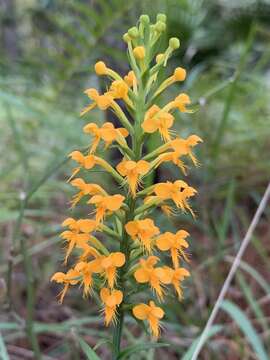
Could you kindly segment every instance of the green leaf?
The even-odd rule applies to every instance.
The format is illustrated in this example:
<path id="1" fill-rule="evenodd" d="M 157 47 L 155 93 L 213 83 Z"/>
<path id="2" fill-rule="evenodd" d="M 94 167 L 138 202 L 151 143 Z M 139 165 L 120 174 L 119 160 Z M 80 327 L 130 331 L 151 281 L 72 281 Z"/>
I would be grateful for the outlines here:
<path id="1" fill-rule="evenodd" d="M 20 330 L 20 326 L 17 323 L 13 322 L 0 322 L 0 331 L 3 330 Z"/>
<path id="2" fill-rule="evenodd" d="M 88 360 L 101 360 L 101 359 L 95 352 L 82 338 L 77 335 L 78 336 L 76 336 L 82 349 Z"/>
<path id="3" fill-rule="evenodd" d="M 97 342 L 93 349 L 93 350 L 97 350 L 101 345 L 106 344 L 108 343 L 111 348 L 113 345 L 111 341 L 107 339 L 104 338 Z"/>
<path id="4" fill-rule="evenodd" d="M 5 344 L 2 336 L 0 332 L 0 359 L 3 360 L 9 360 L 9 356 L 7 352 Z"/>
<path id="5" fill-rule="evenodd" d="M 260 338 L 249 319 L 247 318 L 245 314 L 238 306 L 231 302 L 227 300 L 226 300 L 221 303 L 221 308 L 225 311 L 233 318 L 245 335 L 250 344 L 260 360 L 267 360 L 269 359 L 266 352 L 263 344 Z"/>
<path id="6" fill-rule="evenodd" d="M 143 344 L 137 344 L 126 348 L 122 350 L 118 356 L 117 360 L 124 359 L 133 354 L 141 351 L 145 351 L 152 348 L 166 347 L 170 345 L 166 343 L 145 343 Z"/>
<path id="7" fill-rule="evenodd" d="M 254 268 L 247 263 L 245 261 L 241 260 L 239 266 L 239 268 L 243 270 L 247 273 L 251 275 L 257 282 L 267 294 L 270 294 L 270 287 L 268 283 L 262 275 Z M 232 262 L 234 260 L 230 258 L 230 262 Z"/>
<path id="8" fill-rule="evenodd" d="M 266 318 L 258 300 L 257 302 L 252 291 L 245 279 L 240 272 L 236 275 L 237 281 L 238 281 L 242 291 L 246 298 L 250 306 L 257 318 L 260 322 L 264 331 L 265 331 L 266 335 L 268 331 L 268 327 L 267 323 Z"/>
<path id="9" fill-rule="evenodd" d="M 190 360 L 196 348 L 200 338 L 200 336 L 193 341 L 193 342 L 187 351 L 182 358 L 182 360 Z M 209 330 L 204 339 L 204 343 L 210 338 L 214 336 L 222 330 L 223 330 L 223 326 L 219 325 L 213 325 Z"/>

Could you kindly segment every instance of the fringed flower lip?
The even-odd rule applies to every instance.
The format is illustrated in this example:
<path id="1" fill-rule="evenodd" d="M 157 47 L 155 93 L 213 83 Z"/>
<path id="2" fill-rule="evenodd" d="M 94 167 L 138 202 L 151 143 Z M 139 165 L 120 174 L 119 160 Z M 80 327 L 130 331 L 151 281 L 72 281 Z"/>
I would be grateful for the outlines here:
<path id="1" fill-rule="evenodd" d="M 154 301 L 149 301 L 149 305 L 143 303 L 137 304 L 139 305 L 134 306 L 132 310 L 135 317 L 140 320 L 145 320 L 149 323 L 150 329 L 151 332 L 154 338 L 158 338 L 158 337 L 160 333 L 160 320 L 164 317 L 165 313 L 164 313 L 163 309 L 155 305 Z"/>

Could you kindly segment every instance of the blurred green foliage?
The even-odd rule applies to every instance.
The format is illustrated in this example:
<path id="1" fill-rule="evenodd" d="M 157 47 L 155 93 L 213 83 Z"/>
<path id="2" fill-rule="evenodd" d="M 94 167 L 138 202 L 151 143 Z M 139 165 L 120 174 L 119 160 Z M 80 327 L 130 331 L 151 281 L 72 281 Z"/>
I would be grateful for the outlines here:
<path id="1" fill-rule="evenodd" d="M 72 293 L 62 308 L 55 304 L 56 289 L 49 284 L 49 279 L 60 260 L 60 248 L 57 236 L 59 225 L 67 212 L 70 189 L 65 182 L 70 171 L 70 165 L 60 166 L 71 149 L 88 145 L 88 139 L 80 133 L 85 120 L 79 118 L 79 112 L 86 101 L 82 90 L 91 85 L 104 89 L 107 85 L 93 74 L 93 63 L 101 58 L 122 74 L 126 73 L 125 46 L 119 39 L 142 13 L 148 13 L 153 19 L 158 12 L 165 12 L 168 18 L 167 37 L 176 36 L 181 39 L 181 48 L 171 62 L 171 72 L 176 65 L 184 66 L 188 71 L 187 81 L 166 96 L 171 97 L 183 89 L 189 93 L 198 110 L 195 114 L 178 117 L 177 133 L 184 137 L 194 132 L 205 140 L 197 155 L 202 165 L 190 173 L 187 181 L 199 188 L 199 195 L 193 207 L 198 215 L 196 220 L 185 216 L 177 216 L 168 221 L 161 216 L 156 221 L 166 223 L 168 230 L 184 223 L 192 235 L 191 248 L 191 260 L 192 281 L 187 284 L 185 301 L 180 305 L 168 297 L 168 314 L 164 339 L 172 345 L 170 349 L 151 350 L 139 356 L 145 359 L 182 358 L 203 326 L 226 275 L 229 264 L 227 256 L 235 253 L 270 176 L 270 107 L 269 97 L 270 75 L 269 71 L 270 53 L 270 2 L 266 0 L 221 0 L 217 1 L 197 0 L 32 0 L 24 1 L 0 0 L 1 51 L 0 56 L 0 132 L 1 136 L 0 183 L 1 278 L 7 279 L 8 257 L 11 252 L 14 264 L 11 293 L 13 306 L 12 311 L 7 311 L 7 301 L 3 301 L 3 313 L 0 318 L 0 329 L 9 352 L 15 354 L 16 346 L 26 348 L 24 328 L 26 278 L 21 263 L 22 259 L 17 239 L 23 237 L 33 261 L 36 301 L 35 312 L 36 328 L 43 353 L 56 359 L 81 359 L 76 341 L 68 332 L 71 328 L 83 335 L 92 346 L 101 340 L 100 352 L 105 360 L 108 356 L 101 343 L 106 333 L 101 325 L 96 304 L 81 300 L 77 292 Z M 231 289 L 230 298 L 240 310 L 232 309 L 230 315 L 241 313 L 269 351 L 269 308 L 265 299 L 269 294 L 269 208 L 236 279 Z M 241 333 L 241 324 L 232 325 L 229 318 L 221 313 L 219 321 L 221 327 L 214 328 L 201 357 L 207 359 L 218 359 L 254 358 L 252 345 L 246 333 Z M 139 338 L 127 327 L 124 335 L 133 345 L 148 338 L 142 333 Z M 21 199 L 31 190 L 35 190 L 27 204 L 22 219 L 18 220 Z M 180 174 L 164 166 L 156 178 L 174 178 Z M 103 115 L 97 110 L 87 119 L 103 122 Z M 104 186 L 112 186 L 101 173 L 93 173 L 92 180 L 102 178 Z M 157 140 L 153 138 L 150 146 L 157 147 Z M 58 333 L 57 342 L 49 337 Z M 160 103 L 166 102 L 167 98 L 159 98 Z M 137 326 L 130 320 L 133 330 Z M 16 225 L 18 232 L 14 239 Z"/>

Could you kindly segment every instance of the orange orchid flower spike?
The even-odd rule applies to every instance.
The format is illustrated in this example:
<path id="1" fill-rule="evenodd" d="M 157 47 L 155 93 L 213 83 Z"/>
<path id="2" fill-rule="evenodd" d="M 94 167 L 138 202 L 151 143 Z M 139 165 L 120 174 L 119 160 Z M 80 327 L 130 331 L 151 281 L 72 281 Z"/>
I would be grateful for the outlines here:
<path id="1" fill-rule="evenodd" d="M 181 210 L 185 212 L 186 209 L 188 209 L 194 217 L 194 214 L 191 208 L 188 203 L 188 199 L 196 194 L 197 192 L 195 189 L 189 186 L 185 182 L 181 180 L 178 180 L 173 183 L 168 181 L 165 183 L 158 183 L 154 188 L 154 193 L 162 200 L 167 200 L 172 199 L 177 207 L 182 209 Z"/>
<path id="2" fill-rule="evenodd" d="M 171 140 L 170 131 L 169 129 L 173 126 L 174 121 L 174 117 L 168 112 L 164 111 L 157 106 L 158 105 L 154 105 L 146 112 L 142 126 L 143 130 L 147 133 L 153 133 L 157 131 L 159 131 L 160 134 L 162 138 L 165 142 Z"/>
<path id="3" fill-rule="evenodd" d="M 102 288 L 100 292 L 100 297 L 104 305 L 105 319 L 105 325 L 107 326 L 113 321 L 115 321 L 117 307 L 121 304 L 123 299 L 123 295 L 122 291 L 113 289 L 111 290 L 107 288 Z"/>
<path id="4" fill-rule="evenodd" d="M 68 182 L 75 188 L 71 203 L 73 208 L 81 199 L 86 201 L 79 213 L 91 213 L 91 219 L 86 217 L 78 220 L 70 217 L 63 222 L 64 230 L 60 235 L 65 241 L 66 248 L 65 263 L 75 260 L 73 264 L 67 272 L 58 272 L 52 276 L 51 280 L 63 285 L 59 295 L 61 303 L 70 285 L 79 285 L 85 297 L 92 294 L 99 294 L 106 326 L 113 322 L 115 326 L 112 344 L 113 358 L 119 358 L 123 352 L 121 348 L 121 337 L 125 314 L 132 309 L 134 318 L 145 321 L 149 324 L 151 334 L 156 339 L 160 333 L 160 322 L 165 312 L 150 298 L 148 303 L 138 303 L 134 296 L 150 296 L 160 302 L 164 300 L 169 286 L 180 300 L 182 296 L 182 281 L 190 275 L 188 270 L 182 267 L 182 261 L 188 261 L 187 250 L 189 246 L 187 240 L 189 233 L 183 229 L 170 232 L 165 230 L 161 233 L 154 220 L 154 216 L 160 217 L 161 210 L 167 217 L 180 212 L 190 212 L 194 215 L 189 203 L 197 191 L 182 180 L 158 182 L 152 182 L 151 172 L 164 163 L 175 164 L 185 175 L 189 165 L 199 165 L 194 153 L 194 147 L 202 141 L 200 137 L 194 134 L 184 138 L 179 137 L 173 126 L 176 120 L 174 112 L 191 113 L 191 101 L 187 93 L 181 93 L 170 101 L 156 106 L 156 98 L 173 83 L 186 80 L 186 69 L 178 67 L 165 79 L 161 75 L 174 51 L 180 47 L 180 40 L 174 37 L 169 39 L 167 46 L 158 53 L 156 49 L 161 36 L 166 29 L 166 14 L 158 14 L 153 24 L 148 15 L 142 15 L 136 25 L 129 30 L 122 36 L 127 48 L 130 70 L 124 77 L 99 60 L 94 66 L 96 75 L 105 77 L 107 91 L 103 93 L 93 88 L 86 89 L 85 93 L 91 101 L 82 111 L 81 116 L 94 109 L 104 111 L 103 118 L 107 118 L 107 112 L 113 112 L 115 120 L 122 125 L 118 127 L 111 122 L 88 122 L 83 128 L 89 143 L 85 150 L 71 152 L 69 156 L 76 165 Z M 146 145 L 151 135 L 158 134 L 163 144 L 152 150 Z M 106 150 L 110 147 L 119 151 L 121 159 L 117 165 Z M 110 176 L 108 192 L 99 185 Z M 93 178 L 101 180 L 98 184 L 88 180 L 94 172 L 99 172 Z M 166 226 L 163 213 L 159 223 Z M 170 257 L 171 266 L 167 266 L 166 254 Z M 104 241 L 109 237 L 108 248 Z M 114 190 L 118 184 L 120 191 Z M 73 250 L 75 254 L 70 260 Z M 102 179 L 105 172 L 106 179 Z"/>
<path id="5" fill-rule="evenodd" d="M 96 184 L 85 183 L 84 179 L 78 178 L 77 178 L 71 181 L 71 185 L 79 189 L 79 191 L 75 196 L 74 194 L 73 198 L 71 202 L 73 208 L 79 201 L 80 201 L 82 197 L 87 195 L 92 196 L 97 194 L 101 194 L 105 196 L 108 194 L 106 192 L 100 185 Z"/>
<path id="6" fill-rule="evenodd" d="M 107 196 L 99 195 L 94 195 L 87 203 L 95 205 L 96 209 L 96 220 L 97 224 L 101 223 L 104 219 L 107 214 L 111 212 L 115 212 L 119 210 L 121 207 L 125 199 L 125 197 L 119 194 L 114 194 L 116 195 L 105 195 Z"/>
<path id="7" fill-rule="evenodd" d="M 63 300 L 70 285 L 77 285 L 80 280 L 80 273 L 74 269 L 70 269 L 67 273 L 59 272 L 56 273 L 51 277 L 51 281 L 55 281 L 55 282 L 64 284 L 64 287 L 62 291 L 58 294 L 59 300 L 59 301 L 62 305 Z"/>
<path id="8" fill-rule="evenodd" d="M 167 277 L 166 276 L 165 270 L 161 267 L 154 267 L 159 260 L 159 258 L 155 256 L 149 256 L 146 260 L 141 258 L 140 263 L 140 267 L 135 271 L 134 276 L 137 282 L 140 283 L 149 283 L 151 287 L 155 292 L 158 298 L 162 301 L 164 297 L 164 291 L 161 285 L 163 281 L 163 279 Z"/>
<path id="9" fill-rule="evenodd" d="M 129 135 L 128 131 L 124 128 L 115 128 L 113 123 L 107 122 L 100 127 L 94 123 L 90 123 L 84 126 L 83 131 L 87 134 L 88 134 L 92 135 L 94 139 L 91 147 L 89 152 L 91 154 L 95 152 L 98 146 L 100 141 L 103 140 L 105 143 L 105 148 L 106 148 L 111 145 L 112 141 L 116 141 L 121 145 L 125 146 L 126 142 L 124 138 L 128 136 Z"/>
<path id="10" fill-rule="evenodd" d="M 155 305 L 154 301 L 149 301 L 149 305 L 142 303 L 135 306 L 134 306 L 132 310 L 135 317 L 140 320 L 147 320 L 149 324 L 151 332 L 154 338 L 158 338 L 160 331 L 160 327 L 159 323 L 160 319 L 162 319 L 164 315 L 164 310 L 159 307 Z"/>
<path id="11" fill-rule="evenodd" d="M 170 232 L 164 232 L 166 233 L 160 235 L 156 240 L 156 245 L 159 250 L 164 251 L 170 251 L 173 264 L 175 268 L 179 268 L 179 257 L 182 256 L 186 261 L 188 260 L 183 249 L 187 249 L 189 245 L 185 239 L 190 234 L 186 231 L 184 230 L 180 230 L 175 234 L 174 234 Z"/>
<path id="12" fill-rule="evenodd" d="M 123 159 L 117 166 L 117 171 L 124 177 L 125 177 L 129 185 L 132 196 L 135 197 L 136 195 L 136 191 L 140 180 L 142 176 L 146 175 L 149 171 L 150 169 L 150 165 L 147 161 L 141 160 L 137 162 Z"/>
<path id="13" fill-rule="evenodd" d="M 130 235 L 132 239 L 136 241 L 137 240 L 148 253 L 152 253 L 153 241 L 153 237 L 158 234 L 160 233 L 159 228 L 155 225 L 153 220 L 148 218 L 146 219 L 129 221 L 125 226 L 126 232 L 127 230 L 128 235 Z"/>
<path id="14" fill-rule="evenodd" d="M 116 273 L 117 268 L 118 268 L 122 267 L 125 263 L 125 256 L 123 253 L 119 252 L 112 252 L 107 256 L 101 255 L 96 261 L 96 272 L 103 274 L 106 279 L 108 282 L 108 284 L 111 289 L 113 288 L 116 281 L 117 271 Z"/>

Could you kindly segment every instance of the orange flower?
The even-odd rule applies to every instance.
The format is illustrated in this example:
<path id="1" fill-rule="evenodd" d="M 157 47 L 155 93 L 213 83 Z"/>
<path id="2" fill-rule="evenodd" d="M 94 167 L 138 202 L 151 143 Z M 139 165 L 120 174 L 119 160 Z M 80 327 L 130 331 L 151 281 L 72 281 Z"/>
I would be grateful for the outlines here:
<path id="1" fill-rule="evenodd" d="M 77 162 L 80 166 L 79 166 L 73 170 L 71 177 L 68 180 L 68 182 L 79 172 L 82 167 L 88 170 L 89 169 L 93 168 L 96 164 L 96 160 L 94 156 L 93 155 L 89 155 L 85 156 L 79 151 L 74 151 L 70 153 L 69 156 L 73 160 Z"/>
<path id="2" fill-rule="evenodd" d="M 116 281 L 116 278 L 117 274 L 116 269 L 123 266 L 125 263 L 125 256 L 123 253 L 119 252 L 113 252 L 106 256 L 103 255 L 96 259 L 96 272 L 101 273 L 103 274 L 108 282 L 109 288 L 113 288 Z"/>
<path id="3" fill-rule="evenodd" d="M 159 198 L 164 201 L 165 200 L 172 199 L 177 207 L 182 209 L 181 210 L 185 212 L 185 209 L 188 209 L 194 217 L 194 214 L 191 208 L 188 203 L 188 199 L 196 194 L 197 192 L 195 189 L 189 186 L 185 182 L 181 180 L 178 180 L 173 183 L 168 181 L 165 183 L 160 183 L 154 186 L 154 192 L 158 197 Z"/>
<path id="4" fill-rule="evenodd" d="M 184 93 L 181 93 L 180 95 L 175 98 L 174 103 L 174 107 L 179 109 L 180 112 L 183 112 L 192 113 L 193 111 L 186 108 L 186 105 L 189 105 L 191 103 L 190 99 L 188 95 Z"/>
<path id="5" fill-rule="evenodd" d="M 92 135 L 94 139 L 93 140 L 92 146 L 89 152 L 91 154 L 95 152 L 101 139 L 101 129 L 103 128 L 99 128 L 97 124 L 93 123 L 88 123 L 90 124 L 85 125 L 83 129 L 84 133 L 90 134 Z"/>
<path id="6" fill-rule="evenodd" d="M 126 141 L 123 139 L 126 138 L 129 134 L 129 132 L 124 128 L 114 128 L 114 125 L 111 123 L 110 122 L 106 122 L 103 126 L 101 137 L 102 139 L 105 143 L 105 148 L 109 147 L 113 141 L 117 141 L 120 145 L 125 146 L 126 146 Z"/>
<path id="7" fill-rule="evenodd" d="M 156 293 L 156 294 L 160 300 L 163 300 L 164 294 L 164 292 L 161 286 L 161 282 L 162 283 L 164 278 L 166 278 L 166 274 L 162 267 L 156 267 L 155 269 L 154 265 L 159 261 L 158 257 L 154 256 L 149 256 L 146 260 L 141 258 L 140 263 L 140 267 L 135 271 L 134 276 L 135 278 L 138 283 L 149 283 L 151 287 Z"/>
<path id="8" fill-rule="evenodd" d="M 151 253 L 153 244 L 153 237 L 158 234 L 160 233 L 159 228 L 155 225 L 153 220 L 148 218 L 147 219 L 130 221 L 125 225 L 125 228 L 128 234 L 129 235 L 130 235 L 133 240 L 137 240 L 143 247 L 145 249 L 150 253 Z"/>
<path id="9" fill-rule="evenodd" d="M 88 296 L 92 289 L 93 284 L 94 280 L 93 279 L 93 274 L 95 271 L 95 259 L 94 261 L 88 262 L 81 261 L 77 263 L 74 269 L 79 273 L 82 278 L 82 280 L 81 281 L 84 286 L 84 296 Z"/>
<path id="10" fill-rule="evenodd" d="M 117 80 L 113 81 L 110 87 L 109 92 L 115 100 L 116 99 L 126 99 L 128 95 L 128 86 L 124 80 Z"/>
<path id="11" fill-rule="evenodd" d="M 188 248 L 189 245 L 185 239 L 189 234 L 187 231 L 183 230 L 179 230 L 176 234 L 174 234 L 170 232 L 166 232 L 158 237 L 156 240 L 156 245 L 158 249 L 162 251 L 166 251 L 170 250 L 173 263 L 174 267 L 177 268 L 179 267 L 179 256 L 183 256 L 186 261 L 188 259 L 187 258 L 183 249 L 184 248 Z"/>
<path id="12" fill-rule="evenodd" d="M 152 335 L 156 338 L 159 336 L 160 330 L 159 320 L 163 318 L 164 314 L 164 311 L 159 307 L 157 307 L 153 301 L 149 301 L 149 305 L 143 303 L 139 304 L 134 307 L 133 308 L 133 314 L 137 319 L 142 320 L 147 320 L 149 324 Z"/>
<path id="13" fill-rule="evenodd" d="M 137 81 L 136 77 L 133 71 L 129 71 L 127 75 L 124 78 L 124 80 L 129 87 L 133 87 L 134 89 L 135 85 L 136 87 Z"/>
<path id="14" fill-rule="evenodd" d="M 122 160 L 117 166 L 117 171 L 124 177 L 125 177 L 129 185 L 131 193 L 132 193 L 133 197 L 135 197 L 137 188 L 141 177 L 147 174 L 147 173 L 150 169 L 150 165 L 147 161 L 141 160 L 137 162 L 129 160 Z"/>
<path id="15" fill-rule="evenodd" d="M 105 122 L 100 128 L 94 123 L 90 123 L 85 126 L 84 127 L 84 132 L 88 134 L 91 134 L 94 138 L 92 146 L 90 150 L 90 154 L 95 152 L 101 139 L 105 141 L 105 148 L 106 148 L 114 141 L 116 141 L 121 144 L 126 145 L 124 138 L 128 136 L 129 135 L 128 131 L 124 128 L 118 128 L 116 129 L 112 123 L 108 122 Z"/>
<path id="16" fill-rule="evenodd" d="M 113 98 L 111 94 L 109 93 L 108 92 L 102 95 L 99 95 L 98 91 L 96 89 L 92 88 L 85 90 L 84 92 L 93 102 L 82 110 L 80 115 L 82 116 L 83 115 L 89 111 L 93 109 L 97 106 L 99 109 L 104 110 L 108 109 L 111 105 Z"/>
<path id="17" fill-rule="evenodd" d="M 63 231 L 59 236 L 64 239 L 68 242 L 68 245 L 64 262 L 66 264 L 69 256 L 75 246 L 84 249 L 88 246 L 87 243 L 91 238 L 89 234 L 96 229 L 97 224 L 96 224 L 95 220 L 87 219 L 74 220 L 73 218 L 67 218 L 62 224 L 62 226 L 67 226 L 70 230 Z"/>
<path id="18" fill-rule="evenodd" d="M 186 167 L 184 163 L 179 159 L 179 153 L 175 151 L 172 152 L 167 152 L 160 155 L 155 159 L 153 163 L 155 168 L 156 168 L 162 164 L 164 162 L 171 162 L 173 163 L 181 169 L 186 176 Z"/>
<path id="19" fill-rule="evenodd" d="M 150 195 L 146 197 L 145 197 L 143 201 L 145 205 L 146 204 L 153 204 L 161 209 L 164 214 L 168 217 L 171 217 L 174 213 L 172 207 L 166 204 L 160 203 L 158 200 L 157 202 L 158 198 L 157 196 Z"/>
<path id="20" fill-rule="evenodd" d="M 195 166 L 197 166 L 198 162 L 196 158 L 192 152 L 192 148 L 198 144 L 198 143 L 203 141 L 199 136 L 195 135 L 192 135 L 185 139 L 178 138 L 171 141 L 170 146 L 175 152 L 179 154 L 179 156 L 186 155 L 190 156 L 191 159 Z"/>
<path id="21" fill-rule="evenodd" d="M 64 284 L 64 287 L 62 291 L 58 294 L 60 304 L 61 303 L 62 304 L 64 297 L 70 285 L 76 285 L 80 280 L 80 273 L 77 271 L 73 269 L 70 269 L 67 273 L 59 272 L 55 273 L 51 278 L 51 281 L 55 281 L 55 282 Z"/>
<path id="22" fill-rule="evenodd" d="M 110 322 L 115 320 L 116 314 L 116 308 L 122 303 L 123 297 L 123 293 L 119 290 L 111 290 L 107 288 L 102 288 L 100 292 L 100 295 L 101 299 L 105 306 L 104 310 L 105 314 L 105 325 L 108 326 Z"/>
<path id="23" fill-rule="evenodd" d="M 184 93 L 180 93 L 173 101 L 169 102 L 165 107 L 164 105 L 163 111 L 167 111 L 168 112 L 177 108 L 180 112 L 192 113 L 193 111 L 194 110 L 187 109 L 186 106 L 192 103 L 188 95 Z"/>
<path id="24" fill-rule="evenodd" d="M 172 269 L 168 267 L 164 267 L 163 269 L 165 270 L 167 277 L 165 284 L 172 284 L 178 296 L 178 297 L 180 301 L 183 297 L 181 286 L 181 283 L 185 278 L 190 276 L 190 274 L 188 270 L 184 268 L 180 268 Z"/>
<path id="25" fill-rule="evenodd" d="M 78 151 L 74 151 L 69 155 L 73 158 L 72 159 L 78 162 L 80 166 L 74 170 L 72 175 L 68 181 L 72 178 L 73 178 L 76 173 L 83 167 L 86 169 L 90 169 L 94 167 L 96 165 L 98 165 L 102 167 L 116 178 L 118 182 L 123 182 L 123 178 L 116 172 L 110 164 L 100 157 L 92 155 L 92 154 L 85 156 L 81 153 Z"/>
<path id="26" fill-rule="evenodd" d="M 74 194 L 73 198 L 71 202 L 73 208 L 80 200 L 83 196 L 90 195 L 90 196 L 98 194 L 102 194 L 106 196 L 107 194 L 105 190 L 99 185 L 97 184 L 85 183 L 83 179 L 79 178 L 77 178 L 71 181 L 71 185 L 79 189 L 79 191 L 75 196 Z"/>
<path id="27" fill-rule="evenodd" d="M 154 105 L 146 112 L 145 116 L 144 121 L 142 125 L 143 130 L 147 133 L 153 133 L 157 131 L 161 134 L 161 136 L 164 141 L 171 141 L 169 129 L 172 127 L 174 120 L 174 116 L 169 113 L 160 109 L 157 105 Z"/>
<path id="28" fill-rule="evenodd" d="M 87 202 L 90 204 L 94 204 L 96 207 L 96 220 L 97 224 L 98 224 L 103 221 L 106 215 L 106 213 L 110 212 L 114 212 L 120 209 L 125 199 L 125 197 L 119 194 L 115 194 L 117 195 L 108 196 L 110 195 L 105 196 L 101 195 L 95 195 Z"/>

